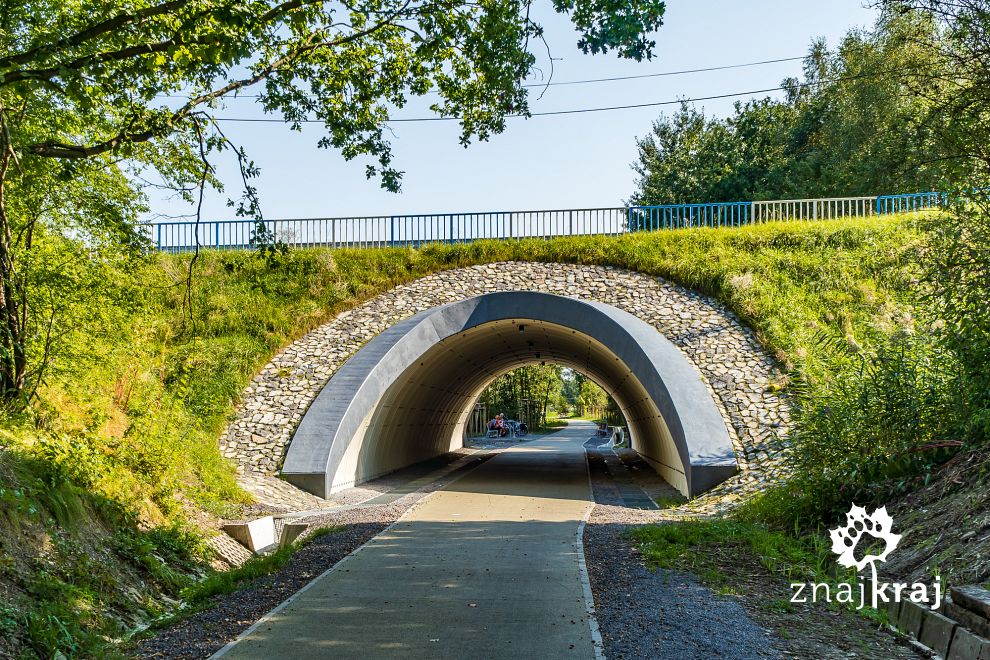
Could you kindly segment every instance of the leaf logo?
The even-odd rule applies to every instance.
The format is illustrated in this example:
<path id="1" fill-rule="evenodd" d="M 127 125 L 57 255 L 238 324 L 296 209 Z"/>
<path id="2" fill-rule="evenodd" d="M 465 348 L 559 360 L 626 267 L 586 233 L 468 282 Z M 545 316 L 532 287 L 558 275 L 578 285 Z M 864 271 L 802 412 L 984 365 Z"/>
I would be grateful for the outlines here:
<path id="1" fill-rule="evenodd" d="M 877 561 L 886 561 L 889 553 L 895 549 L 902 537 L 891 533 L 893 521 L 883 506 L 868 515 L 866 509 L 853 504 L 847 515 L 847 526 L 830 530 L 833 552 L 839 555 L 838 562 L 843 567 L 856 567 L 857 571 L 861 571 L 869 564 L 875 573 Z M 885 543 L 881 554 L 868 554 L 858 561 L 855 556 L 855 550 L 865 533 Z"/>

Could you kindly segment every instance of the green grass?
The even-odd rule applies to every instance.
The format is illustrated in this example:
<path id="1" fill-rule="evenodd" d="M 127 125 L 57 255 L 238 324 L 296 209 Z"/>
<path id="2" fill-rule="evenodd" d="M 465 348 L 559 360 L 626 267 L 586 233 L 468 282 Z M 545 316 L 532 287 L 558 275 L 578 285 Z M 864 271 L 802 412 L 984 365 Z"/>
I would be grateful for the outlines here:
<path id="1" fill-rule="evenodd" d="M 233 468 L 218 455 L 217 440 L 250 378 L 282 347 L 342 311 L 398 285 L 438 271 L 497 261 L 559 262 L 617 266 L 664 278 L 719 300 L 750 326 L 788 372 L 774 387 L 824 380 L 835 368 L 835 356 L 820 349 L 822 335 L 869 345 L 896 331 L 910 305 L 915 252 L 923 237 L 916 215 L 809 223 L 778 223 L 735 229 L 694 229 L 610 237 L 578 237 L 549 240 L 483 241 L 473 244 L 361 250 L 296 249 L 273 266 L 247 252 L 204 252 L 196 265 L 187 304 L 183 281 L 191 256 L 157 255 L 99 266 L 91 298 L 79 303 L 85 313 L 72 329 L 80 350 L 55 361 L 30 413 L 0 419 L 0 474 L 6 495 L 0 497 L 4 532 L 23 553 L 42 555 L 46 537 L 65 533 L 58 522 L 79 505 L 60 490 L 68 483 L 88 494 L 83 519 L 111 519 L 100 511 L 126 511 L 127 517 L 111 524 L 142 540 L 133 558 L 122 560 L 134 578 L 127 584 L 145 594 L 151 612 L 158 594 L 176 594 L 180 587 L 152 558 L 165 556 L 170 567 L 180 560 L 159 551 L 173 542 L 164 535 L 154 538 L 139 530 L 174 529 L 182 543 L 195 544 L 196 531 L 185 524 L 188 508 L 229 516 L 248 498 L 235 483 Z M 110 580 L 75 619 L 81 631 L 96 631 L 117 612 L 113 595 L 124 587 Z M 16 606 L 39 613 L 66 601 L 55 591 L 25 596 Z M 67 647 L 65 641 L 39 647 L 42 656 Z M 84 551 L 68 548 L 59 562 L 72 563 Z M 38 533 L 29 536 L 17 530 L 34 523 Z M 38 575 L 20 566 L 25 583 Z"/>
<path id="2" fill-rule="evenodd" d="M 855 572 L 840 570 L 835 564 L 828 539 L 818 534 L 803 534 L 799 537 L 759 524 L 727 519 L 705 521 L 692 521 L 643 526 L 630 531 L 630 535 L 649 565 L 656 568 L 690 571 L 719 593 L 746 593 L 736 576 L 740 555 L 747 555 L 758 561 L 775 579 L 787 584 L 795 582 L 829 583 L 833 591 L 840 582 L 856 582 Z M 855 604 L 829 604 L 844 607 L 877 622 L 885 621 L 886 614 L 868 607 L 855 611 Z M 794 608 L 788 599 L 772 598 L 761 604 L 768 611 L 789 612 Z"/>
<path id="3" fill-rule="evenodd" d="M 665 509 L 674 508 L 683 505 L 686 500 L 683 496 L 662 496 L 654 500 L 659 509 Z"/>
<path id="4" fill-rule="evenodd" d="M 788 580 L 799 581 L 817 580 L 827 575 L 830 551 L 822 538 L 812 535 L 802 542 L 787 534 L 761 525 L 730 520 L 690 521 L 671 524 L 650 525 L 634 529 L 630 532 L 647 561 L 653 566 L 666 569 L 689 569 L 695 571 L 711 570 L 711 561 L 705 552 L 715 548 L 739 548 L 759 558 L 761 564 L 771 572 L 785 576 Z"/>
<path id="5" fill-rule="evenodd" d="M 319 528 L 308 534 L 302 541 L 282 547 L 267 555 L 253 557 L 240 566 L 230 570 L 210 572 L 204 579 L 183 589 L 180 594 L 185 603 L 193 608 L 208 601 L 216 596 L 230 593 L 242 588 L 259 577 L 269 575 L 283 568 L 297 551 L 320 537 L 342 531 L 341 526 Z"/>

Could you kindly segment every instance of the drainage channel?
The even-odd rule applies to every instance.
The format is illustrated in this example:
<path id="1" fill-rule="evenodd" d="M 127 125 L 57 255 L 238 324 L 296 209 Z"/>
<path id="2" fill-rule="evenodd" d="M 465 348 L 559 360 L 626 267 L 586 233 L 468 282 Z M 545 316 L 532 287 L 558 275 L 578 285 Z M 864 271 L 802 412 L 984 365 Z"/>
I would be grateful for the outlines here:
<path id="1" fill-rule="evenodd" d="M 636 483 L 628 467 L 610 448 L 603 448 L 598 445 L 600 438 L 591 438 L 585 444 L 587 458 L 590 472 L 593 480 L 599 482 L 595 493 L 596 503 L 633 509 L 658 509 L 657 505 Z"/>

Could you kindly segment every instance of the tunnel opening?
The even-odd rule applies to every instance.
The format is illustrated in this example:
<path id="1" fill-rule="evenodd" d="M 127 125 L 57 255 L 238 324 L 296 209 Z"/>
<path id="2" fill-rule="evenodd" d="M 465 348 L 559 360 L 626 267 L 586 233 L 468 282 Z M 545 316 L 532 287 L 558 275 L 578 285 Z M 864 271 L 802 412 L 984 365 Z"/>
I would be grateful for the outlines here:
<path id="1" fill-rule="evenodd" d="M 480 394 L 495 378 L 527 364 L 557 363 L 586 375 L 604 388 L 618 405 L 631 433 L 632 446 L 664 479 L 684 495 L 693 496 L 731 476 L 737 467 L 726 426 L 698 372 L 671 343 L 640 319 L 605 304 L 534 292 L 507 292 L 480 296 L 425 311 L 395 324 L 359 350 L 329 381 L 301 422 L 287 452 L 281 475 L 296 485 L 323 496 L 462 447 L 466 428 Z"/>
<path id="2" fill-rule="evenodd" d="M 524 433 L 546 433 L 562 427 L 566 424 L 565 419 L 579 419 L 606 424 L 610 427 L 626 428 L 627 424 L 618 406 L 607 392 L 586 374 L 570 367 L 542 360 L 538 363 L 516 368 L 496 378 L 487 384 L 474 406 L 465 427 L 465 435 L 468 440 L 489 436 L 493 431 L 490 425 L 500 416 L 509 422 L 507 431 L 520 431 L 514 425 L 521 425 Z"/>

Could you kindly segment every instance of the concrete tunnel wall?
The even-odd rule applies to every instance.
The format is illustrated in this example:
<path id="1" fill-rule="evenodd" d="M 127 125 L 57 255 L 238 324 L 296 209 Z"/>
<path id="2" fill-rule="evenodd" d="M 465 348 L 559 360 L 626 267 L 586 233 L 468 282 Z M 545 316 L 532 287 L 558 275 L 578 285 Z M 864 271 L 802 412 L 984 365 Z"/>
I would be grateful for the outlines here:
<path id="1" fill-rule="evenodd" d="M 698 373 L 682 354 L 652 327 L 632 315 L 605 304 L 534 292 L 491 293 L 428 310 L 394 324 L 355 353 L 328 382 L 303 418 L 289 446 L 281 475 L 289 481 L 321 497 L 461 446 L 465 422 L 483 388 L 497 376 L 519 366 L 541 362 L 557 363 L 577 369 L 602 385 L 618 403 L 629 425 L 634 448 L 672 485 L 691 497 L 732 476 L 737 466 L 725 424 Z"/>

